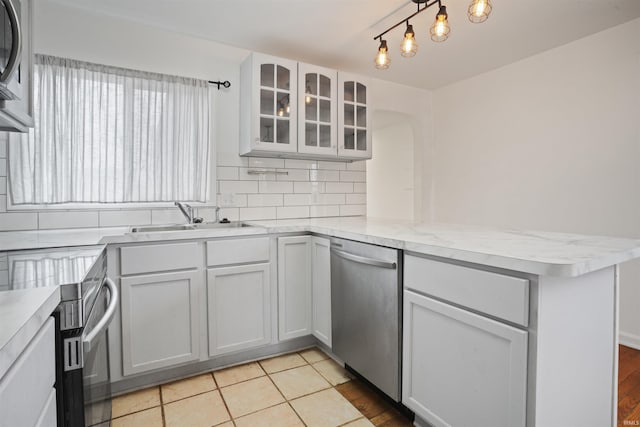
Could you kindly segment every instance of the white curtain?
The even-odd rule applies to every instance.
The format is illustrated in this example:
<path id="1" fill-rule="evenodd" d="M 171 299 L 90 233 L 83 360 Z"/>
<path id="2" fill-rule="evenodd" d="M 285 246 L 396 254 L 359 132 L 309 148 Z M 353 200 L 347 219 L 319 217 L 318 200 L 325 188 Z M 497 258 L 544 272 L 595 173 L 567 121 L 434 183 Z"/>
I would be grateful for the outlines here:
<path id="1" fill-rule="evenodd" d="M 9 190 L 13 205 L 38 204 L 159 202 L 177 200 L 205 202 L 207 193 L 210 125 L 209 85 L 206 81 L 131 70 L 36 54 L 34 70 L 34 111 L 35 127 L 27 134 L 11 138 L 9 144 Z"/>

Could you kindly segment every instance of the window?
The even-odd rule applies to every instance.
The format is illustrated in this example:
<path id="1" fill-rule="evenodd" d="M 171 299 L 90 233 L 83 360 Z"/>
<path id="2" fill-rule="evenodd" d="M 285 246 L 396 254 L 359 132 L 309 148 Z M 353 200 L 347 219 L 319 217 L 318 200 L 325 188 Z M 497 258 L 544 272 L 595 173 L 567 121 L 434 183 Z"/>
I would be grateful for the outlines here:
<path id="1" fill-rule="evenodd" d="M 131 70 L 36 54 L 34 69 L 34 111 L 35 127 L 27 134 L 11 138 L 9 145 L 9 193 L 11 204 L 16 206 L 89 203 L 120 203 L 167 202 L 176 200 L 205 202 L 208 189 L 210 122 L 209 88 L 206 81 Z"/>

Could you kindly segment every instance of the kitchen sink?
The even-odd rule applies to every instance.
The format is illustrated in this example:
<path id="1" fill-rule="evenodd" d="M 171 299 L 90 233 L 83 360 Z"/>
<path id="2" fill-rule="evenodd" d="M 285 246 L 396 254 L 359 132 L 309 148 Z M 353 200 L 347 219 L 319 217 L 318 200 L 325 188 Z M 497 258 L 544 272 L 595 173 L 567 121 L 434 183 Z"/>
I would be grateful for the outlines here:
<path id="1" fill-rule="evenodd" d="M 186 224 L 181 224 L 162 226 L 149 226 L 135 227 L 131 228 L 131 233 L 146 233 L 155 232 L 178 231 L 189 231 L 209 229 L 225 229 L 232 228 L 251 227 L 251 226 L 242 222 L 233 221 L 235 222 L 221 223 L 208 223 Z"/>

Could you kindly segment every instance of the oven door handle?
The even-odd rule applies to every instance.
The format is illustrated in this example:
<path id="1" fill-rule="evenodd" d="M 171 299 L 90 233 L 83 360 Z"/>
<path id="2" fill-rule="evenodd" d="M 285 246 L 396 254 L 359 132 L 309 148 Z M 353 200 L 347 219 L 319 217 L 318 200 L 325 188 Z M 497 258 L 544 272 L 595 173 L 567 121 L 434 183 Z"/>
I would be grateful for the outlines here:
<path id="1" fill-rule="evenodd" d="M 102 318 L 90 332 L 84 331 L 82 338 L 83 350 L 85 353 L 91 351 L 93 342 L 110 324 L 113 318 L 119 302 L 119 295 L 118 290 L 114 282 L 106 276 L 104 280 L 104 285 L 110 293 L 110 302 Z"/>
<path id="2" fill-rule="evenodd" d="M 22 38 L 19 18 L 13 1 L 9 0 L 2 0 L 6 8 L 11 27 L 12 37 L 12 44 L 10 54 L 7 63 L 7 65 L 0 75 L 0 82 L 7 82 L 13 74 L 19 63 L 22 47 Z"/>

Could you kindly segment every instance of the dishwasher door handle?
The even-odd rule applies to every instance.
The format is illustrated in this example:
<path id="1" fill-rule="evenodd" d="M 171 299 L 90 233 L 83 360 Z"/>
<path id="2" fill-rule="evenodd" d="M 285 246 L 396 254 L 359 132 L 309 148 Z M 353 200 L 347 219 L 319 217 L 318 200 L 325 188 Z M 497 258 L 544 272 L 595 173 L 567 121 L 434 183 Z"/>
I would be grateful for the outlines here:
<path id="1" fill-rule="evenodd" d="M 379 267 L 389 269 L 396 269 L 397 265 L 395 262 L 390 262 L 358 255 L 347 252 L 333 248 L 332 247 L 330 252 L 344 259 L 358 263 Z"/>

